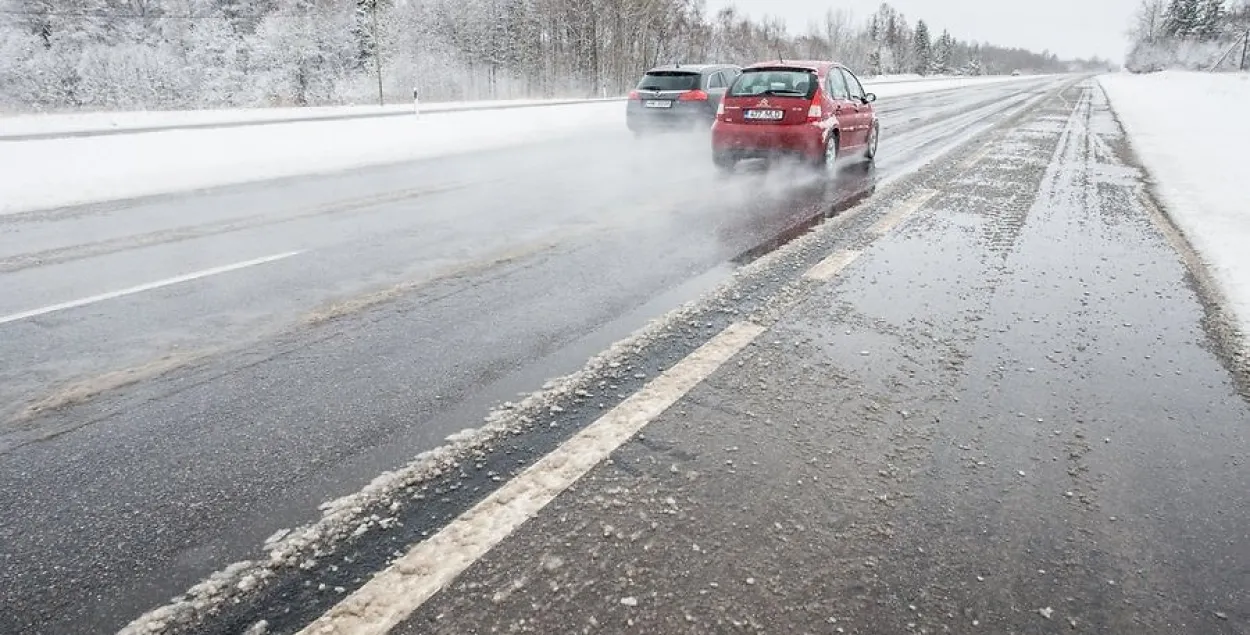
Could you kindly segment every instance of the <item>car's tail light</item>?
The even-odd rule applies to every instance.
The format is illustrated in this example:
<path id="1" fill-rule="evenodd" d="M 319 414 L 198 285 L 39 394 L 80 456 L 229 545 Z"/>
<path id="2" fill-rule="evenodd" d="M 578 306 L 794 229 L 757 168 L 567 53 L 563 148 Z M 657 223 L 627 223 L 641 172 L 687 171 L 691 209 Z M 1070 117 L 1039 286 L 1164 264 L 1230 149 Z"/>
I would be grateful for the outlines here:
<path id="1" fill-rule="evenodd" d="M 823 108 L 821 104 L 823 99 L 822 91 L 818 88 L 812 98 L 812 102 L 809 108 L 807 119 L 809 123 L 820 122 L 823 118 Z"/>
<path id="2" fill-rule="evenodd" d="M 640 93 L 636 90 L 632 90 L 629 94 L 628 99 L 631 100 L 636 100 L 641 99 Z"/>
<path id="3" fill-rule="evenodd" d="M 693 90 L 681 94 L 678 101 L 707 101 L 709 97 L 707 93 L 701 90 Z"/>
<path id="4" fill-rule="evenodd" d="M 726 115 L 726 110 L 723 101 L 718 104 L 716 112 L 716 119 L 723 121 L 728 121 L 728 117 Z"/>

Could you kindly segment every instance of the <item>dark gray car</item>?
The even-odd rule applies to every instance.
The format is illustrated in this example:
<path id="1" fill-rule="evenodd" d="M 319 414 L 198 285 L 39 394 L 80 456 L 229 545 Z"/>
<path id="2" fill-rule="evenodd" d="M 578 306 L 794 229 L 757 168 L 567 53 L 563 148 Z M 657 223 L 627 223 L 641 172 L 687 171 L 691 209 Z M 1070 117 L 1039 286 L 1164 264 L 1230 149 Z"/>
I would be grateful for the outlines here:
<path id="1" fill-rule="evenodd" d="M 679 64 L 654 68 L 646 72 L 629 98 L 627 106 L 627 126 L 638 136 L 648 132 L 668 130 L 692 130 L 710 127 L 726 91 L 741 72 L 741 67 L 724 64 L 705 64 L 693 65 Z"/>

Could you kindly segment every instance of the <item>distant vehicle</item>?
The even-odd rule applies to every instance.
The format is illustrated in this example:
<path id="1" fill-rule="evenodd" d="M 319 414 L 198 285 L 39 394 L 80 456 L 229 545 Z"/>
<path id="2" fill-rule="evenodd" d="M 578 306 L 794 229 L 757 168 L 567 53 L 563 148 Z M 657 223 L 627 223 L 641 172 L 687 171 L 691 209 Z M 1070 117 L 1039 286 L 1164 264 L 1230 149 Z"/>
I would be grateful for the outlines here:
<path id="1" fill-rule="evenodd" d="M 726 94 L 712 129 L 713 160 L 718 168 L 731 171 L 740 160 L 790 155 L 831 170 L 843 157 L 857 155 L 872 161 L 877 154 L 880 128 L 873 105 L 877 95 L 865 91 L 857 77 L 842 65 L 827 61 L 777 61 L 747 66 Z"/>
<path id="2" fill-rule="evenodd" d="M 1013 70 L 1011 73 L 1012 76 L 1021 76 L 1022 72 L 1021 71 L 1017 69 L 1018 70 Z"/>
<path id="3" fill-rule="evenodd" d="M 732 65 L 710 64 L 691 65 L 682 64 L 658 67 L 647 71 L 629 96 L 627 106 L 627 127 L 638 136 L 654 131 L 707 129 L 714 121 L 717 110 L 725 93 L 741 71 L 740 67 Z"/>

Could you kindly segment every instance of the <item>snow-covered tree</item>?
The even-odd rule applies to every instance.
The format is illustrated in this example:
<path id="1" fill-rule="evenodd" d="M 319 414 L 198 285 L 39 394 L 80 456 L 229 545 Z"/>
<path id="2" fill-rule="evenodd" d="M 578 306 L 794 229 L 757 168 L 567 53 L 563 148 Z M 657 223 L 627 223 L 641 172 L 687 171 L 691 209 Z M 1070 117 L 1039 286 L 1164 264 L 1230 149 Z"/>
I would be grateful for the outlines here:
<path id="1" fill-rule="evenodd" d="M 944 36 L 933 47 L 928 23 L 913 31 L 904 15 L 885 3 L 865 21 L 856 23 L 846 12 L 826 12 L 803 35 L 791 35 L 781 21 L 753 19 L 730 8 L 706 16 L 703 0 L 0 0 L 0 109 L 13 110 L 215 107 L 241 105 L 359 103 L 377 100 L 379 71 L 386 100 L 408 100 L 415 86 L 425 100 L 621 94 L 634 86 L 641 72 L 655 64 L 706 60 L 743 63 L 780 57 L 831 57 L 867 74 L 931 71 L 933 66 L 971 72 L 1005 72 L 1017 66 L 1059 71 L 1057 60 L 1023 51 L 984 46 L 974 55 L 973 46 Z"/>
<path id="2" fill-rule="evenodd" d="M 1165 33 L 1170 37 L 1184 38 L 1196 35 L 1200 28 L 1201 14 L 1202 14 L 1200 0 L 1171 0 L 1165 15 Z"/>
<path id="3" fill-rule="evenodd" d="M 913 42 L 913 72 L 922 75 L 928 75 L 933 69 L 933 53 L 930 33 L 925 22 L 921 20 L 917 22 Z"/>
<path id="4" fill-rule="evenodd" d="M 1226 10 L 1224 0 L 1201 0 L 1198 18 L 1194 35 L 1204 40 L 1213 40 L 1217 38 L 1223 29 Z"/>
<path id="5" fill-rule="evenodd" d="M 1126 66 L 1131 70 L 1142 72 L 1174 67 L 1205 70 L 1228 58 L 1227 54 L 1236 43 L 1239 7 L 1230 8 L 1224 0 L 1169 0 L 1166 9 L 1162 8 L 1162 0 L 1144 0 L 1138 11 L 1131 33 L 1133 45 L 1126 60 Z"/>
<path id="6" fill-rule="evenodd" d="M 955 52 L 955 41 L 948 31 L 944 31 L 933 48 L 933 59 L 932 68 L 934 73 L 941 74 L 951 74 L 953 71 L 953 59 Z"/>

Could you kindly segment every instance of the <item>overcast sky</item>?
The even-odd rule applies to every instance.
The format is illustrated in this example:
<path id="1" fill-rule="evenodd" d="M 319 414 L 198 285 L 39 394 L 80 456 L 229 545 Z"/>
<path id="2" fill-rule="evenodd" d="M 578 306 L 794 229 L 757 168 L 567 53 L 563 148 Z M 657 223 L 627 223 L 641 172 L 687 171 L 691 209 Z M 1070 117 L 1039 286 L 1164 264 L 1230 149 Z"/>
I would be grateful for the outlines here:
<path id="1" fill-rule="evenodd" d="M 1039 52 L 1046 48 L 1063 58 L 1099 56 L 1122 62 L 1128 44 L 1125 34 L 1138 0 L 892 0 L 890 4 L 903 13 L 913 27 L 918 18 L 925 19 L 937 33 L 946 27 L 957 38 L 1032 49 Z M 805 31 L 810 20 L 820 18 L 828 8 L 850 10 L 857 20 L 865 20 L 881 4 L 881 0 L 707 0 L 709 15 L 730 4 L 755 17 L 770 15 L 784 18 L 792 32 Z"/>

